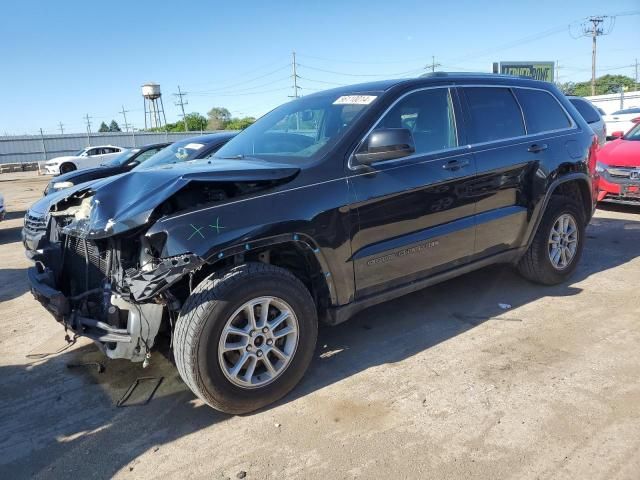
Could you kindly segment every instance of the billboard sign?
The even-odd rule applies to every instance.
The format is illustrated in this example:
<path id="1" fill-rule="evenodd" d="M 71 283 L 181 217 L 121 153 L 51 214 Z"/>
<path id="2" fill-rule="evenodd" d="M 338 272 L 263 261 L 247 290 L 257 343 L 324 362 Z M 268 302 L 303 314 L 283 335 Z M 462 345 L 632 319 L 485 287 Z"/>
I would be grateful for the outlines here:
<path id="1" fill-rule="evenodd" d="M 503 74 L 529 77 L 538 80 L 550 82 L 554 82 L 554 77 L 555 63 L 552 61 L 530 62 L 524 61 L 514 61 L 512 62 L 500 62 L 500 73 Z"/>

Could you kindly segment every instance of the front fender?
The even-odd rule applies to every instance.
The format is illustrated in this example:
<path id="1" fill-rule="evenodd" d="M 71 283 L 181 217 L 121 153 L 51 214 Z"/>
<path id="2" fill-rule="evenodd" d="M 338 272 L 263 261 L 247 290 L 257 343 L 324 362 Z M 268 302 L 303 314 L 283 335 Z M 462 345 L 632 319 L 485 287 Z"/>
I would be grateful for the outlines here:
<path id="1" fill-rule="evenodd" d="M 353 297 L 353 269 L 351 260 L 350 229 L 350 213 L 348 207 L 348 192 L 344 178 L 318 185 L 261 195 L 247 199 L 242 199 L 162 218 L 149 228 L 146 234 L 149 245 L 163 245 L 161 257 L 172 257 L 188 253 L 196 255 L 211 264 L 234 255 L 285 242 L 296 242 L 304 249 L 310 249 L 323 271 L 332 297 L 331 302 L 338 305 L 350 302 Z"/>

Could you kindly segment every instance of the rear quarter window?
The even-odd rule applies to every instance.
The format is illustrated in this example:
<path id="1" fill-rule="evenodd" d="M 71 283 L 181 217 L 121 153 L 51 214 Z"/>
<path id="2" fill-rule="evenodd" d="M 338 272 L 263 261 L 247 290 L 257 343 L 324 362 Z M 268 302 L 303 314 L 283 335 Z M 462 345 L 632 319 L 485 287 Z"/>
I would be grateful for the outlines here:
<path id="1" fill-rule="evenodd" d="M 543 132 L 570 128 L 571 122 L 564 110 L 554 96 L 546 91 L 519 88 L 515 88 L 514 91 L 523 110 L 528 134 L 534 134 Z"/>
<path id="2" fill-rule="evenodd" d="M 517 137 L 525 134 L 521 111 L 510 89 L 502 87 L 463 87 L 466 96 L 469 109 L 469 121 L 468 130 L 469 142 L 473 144 Z"/>
<path id="3" fill-rule="evenodd" d="M 596 109 L 590 103 L 586 101 L 581 99 L 572 98 L 568 100 L 574 105 L 574 106 L 585 120 L 587 123 L 591 124 L 600 121 L 600 116 Z"/>

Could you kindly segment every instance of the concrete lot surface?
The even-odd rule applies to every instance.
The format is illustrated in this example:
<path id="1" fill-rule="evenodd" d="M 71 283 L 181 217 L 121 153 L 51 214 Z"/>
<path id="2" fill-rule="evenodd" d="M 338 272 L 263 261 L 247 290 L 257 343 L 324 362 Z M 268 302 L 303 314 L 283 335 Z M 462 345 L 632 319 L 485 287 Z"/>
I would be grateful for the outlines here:
<path id="1" fill-rule="evenodd" d="M 29 264 L 23 255 L 19 237 L 25 208 L 42 193 L 46 179 L 29 173 L 0 175 L 0 187 L 9 209 L 8 219 L 0 224 L 0 478 L 242 478 L 317 478 L 640 479 L 640 209 L 613 207 L 598 211 L 587 232 L 588 241 L 581 265 L 569 284 L 546 288 L 527 283 L 506 267 L 492 267 L 365 311 L 346 324 L 321 330 L 315 359 L 303 382 L 281 402 L 255 414 L 234 417 L 220 414 L 197 401 L 179 378 L 175 368 L 160 354 L 154 354 L 149 369 L 124 361 L 106 361 L 89 342 L 80 342 L 63 352 L 41 358 L 25 355 L 54 352 L 64 345 L 62 328 L 32 299 L 24 273 Z M 118 408 L 113 404 L 139 376 L 165 377 L 149 405 Z M 69 364 L 104 361 L 104 374 L 92 365 L 69 369 Z M 513 306 L 502 310 L 500 303 Z"/>

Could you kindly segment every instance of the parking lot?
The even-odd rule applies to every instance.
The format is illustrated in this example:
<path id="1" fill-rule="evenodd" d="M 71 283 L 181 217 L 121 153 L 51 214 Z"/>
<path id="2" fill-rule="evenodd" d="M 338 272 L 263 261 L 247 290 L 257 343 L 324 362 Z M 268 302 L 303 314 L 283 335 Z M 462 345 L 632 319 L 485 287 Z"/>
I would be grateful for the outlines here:
<path id="1" fill-rule="evenodd" d="M 82 341 L 57 354 L 65 345 L 63 330 L 29 294 L 25 271 L 29 265 L 20 242 L 21 221 L 28 206 L 41 195 L 47 179 L 30 172 L 0 175 L 0 186 L 9 212 L 0 227 L 0 478 L 140 478 L 173 476 L 183 478 L 544 478 L 636 479 L 640 470 L 640 231 L 640 209 L 611 206 L 598 210 L 588 229 L 588 241 L 579 268 L 569 283 L 546 288 L 525 282 L 507 266 L 488 268 L 364 311 L 343 325 L 321 328 L 315 359 L 302 384 L 277 404 L 248 416 L 231 416 L 218 413 L 195 398 L 166 357 L 154 352 L 149 369 L 126 361 L 107 361 L 90 342 Z M 115 404 L 138 377 L 164 377 L 149 404 L 118 409 Z M 68 366 L 99 361 L 105 365 L 101 374 L 95 364 Z"/>

